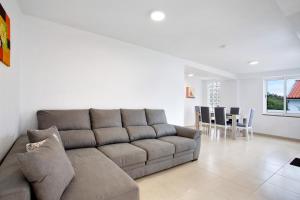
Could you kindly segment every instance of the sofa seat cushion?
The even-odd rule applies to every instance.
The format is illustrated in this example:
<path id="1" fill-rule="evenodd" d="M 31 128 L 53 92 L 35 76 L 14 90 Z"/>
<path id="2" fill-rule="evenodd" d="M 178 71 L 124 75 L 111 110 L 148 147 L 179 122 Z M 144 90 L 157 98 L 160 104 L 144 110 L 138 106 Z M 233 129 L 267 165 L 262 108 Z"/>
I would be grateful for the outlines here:
<path id="1" fill-rule="evenodd" d="M 146 116 L 145 111 L 144 109 L 121 109 L 122 119 L 124 127 L 131 126 L 146 126 L 147 124 Z"/>
<path id="2" fill-rule="evenodd" d="M 172 144 L 175 145 L 175 152 L 178 153 L 195 149 L 196 145 L 196 143 L 193 139 L 177 136 L 167 136 L 159 138 L 159 140 L 167 142 Z"/>
<path id="3" fill-rule="evenodd" d="M 90 109 L 91 118 L 92 126 L 93 129 L 103 128 L 112 127 L 122 127 L 122 125 L 121 114 L 120 109 L 113 109 L 109 110 L 97 109 Z"/>
<path id="4" fill-rule="evenodd" d="M 88 108 L 83 110 L 42 110 L 37 112 L 38 125 L 39 129 L 46 129 L 52 126 L 56 126 L 59 131 L 64 130 L 82 130 L 91 129 L 89 112 Z"/>
<path id="5" fill-rule="evenodd" d="M 129 142 L 129 139 L 128 134 L 125 128 L 117 127 L 112 127 L 110 128 L 101 128 L 92 130 L 94 131 L 94 132 L 97 144 L 98 145 L 104 145 L 108 144 L 117 143 Z"/>
<path id="6" fill-rule="evenodd" d="M 65 149 L 83 148 L 90 147 L 94 147 L 96 146 L 96 142 L 94 134 L 92 130 L 70 130 L 66 131 L 60 131 L 59 134 L 60 132 L 61 139 L 64 145 Z"/>
<path id="7" fill-rule="evenodd" d="M 154 130 L 151 126 L 128 126 L 127 129 L 130 140 L 131 141 L 139 140 L 144 139 L 152 139 L 156 138 L 156 134 Z"/>
<path id="8" fill-rule="evenodd" d="M 154 129 L 157 135 L 157 137 L 161 137 L 166 136 L 176 135 L 176 130 L 174 126 L 169 124 L 154 124 L 156 125 L 152 125 L 152 126 Z"/>
<path id="9" fill-rule="evenodd" d="M 61 198 L 61 200 L 81 200 L 85 199 L 90 200 L 95 200 L 99 199 L 104 200 L 139 200 L 139 190 L 137 184 L 120 168 L 112 161 L 96 148 L 85 148 L 83 149 L 77 149 L 66 151 L 67 154 L 74 168 L 76 174 L 70 184 L 66 189 Z"/>
<path id="10" fill-rule="evenodd" d="M 147 121 L 148 123 L 148 125 L 161 124 L 167 124 L 167 120 L 166 118 L 165 111 L 161 109 L 145 109 Z"/>
<path id="11" fill-rule="evenodd" d="M 173 144 L 156 139 L 143 139 L 145 140 L 140 140 L 132 142 L 132 144 L 143 149 L 147 152 L 147 160 L 152 160 L 168 156 L 173 155 L 175 152 L 175 147 Z"/>
<path id="12" fill-rule="evenodd" d="M 101 151 L 112 160 L 121 168 L 140 163 L 145 163 L 147 158 L 147 153 L 142 149 L 128 143 L 121 143 L 119 144 L 115 144 L 105 145 L 98 148 Z"/>

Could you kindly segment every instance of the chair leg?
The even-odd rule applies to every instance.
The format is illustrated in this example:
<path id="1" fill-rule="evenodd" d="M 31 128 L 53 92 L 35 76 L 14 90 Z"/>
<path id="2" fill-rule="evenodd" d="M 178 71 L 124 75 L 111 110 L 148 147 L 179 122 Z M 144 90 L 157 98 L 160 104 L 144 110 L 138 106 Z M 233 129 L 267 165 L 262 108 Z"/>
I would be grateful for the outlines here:
<path id="1" fill-rule="evenodd" d="M 249 139 L 249 131 L 247 126 L 246 131 L 246 135 L 248 141 Z"/>
<path id="2" fill-rule="evenodd" d="M 251 126 L 251 136 L 253 139 L 253 128 Z"/>

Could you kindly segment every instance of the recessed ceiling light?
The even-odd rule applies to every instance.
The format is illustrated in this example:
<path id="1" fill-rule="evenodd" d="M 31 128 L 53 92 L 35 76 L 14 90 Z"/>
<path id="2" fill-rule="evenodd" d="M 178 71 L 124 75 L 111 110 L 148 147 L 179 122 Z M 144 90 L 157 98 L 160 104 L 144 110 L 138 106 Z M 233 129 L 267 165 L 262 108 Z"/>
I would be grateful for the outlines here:
<path id="1" fill-rule="evenodd" d="M 195 75 L 191 73 L 192 74 L 188 74 L 188 77 L 193 77 Z"/>
<path id="2" fill-rule="evenodd" d="M 255 65 L 259 64 L 259 61 L 249 61 L 248 64 L 251 65 Z"/>
<path id="3" fill-rule="evenodd" d="M 151 12 L 150 16 L 153 21 L 163 21 L 164 20 L 166 15 L 165 14 L 164 12 L 160 11 L 155 11 Z"/>

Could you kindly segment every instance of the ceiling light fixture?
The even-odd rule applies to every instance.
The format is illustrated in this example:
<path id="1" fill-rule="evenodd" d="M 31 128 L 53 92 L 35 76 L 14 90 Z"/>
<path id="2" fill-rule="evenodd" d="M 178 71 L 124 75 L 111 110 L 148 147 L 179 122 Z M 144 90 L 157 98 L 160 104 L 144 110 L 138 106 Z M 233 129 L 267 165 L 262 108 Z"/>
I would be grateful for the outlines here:
<path id="1" fill-rule="evenodd" d="M 251 65 L 255 65 L 259 64 L 259 61 L 249 61 L 248 64 Z"/>
<path id="2" fill-rule="evenodd" d="M 166 16 L 164 12 L 160 11 L 153 11 L 152 13 L 151 11 L 150 18 L 154 21 L 163 21 L 164 20 Z"/>
<path id="3" fill-rule="evenodd" d="M 195 75 L 191 73 L 192 74 L 188 74 L 188 77 L 193 77 Z"/>

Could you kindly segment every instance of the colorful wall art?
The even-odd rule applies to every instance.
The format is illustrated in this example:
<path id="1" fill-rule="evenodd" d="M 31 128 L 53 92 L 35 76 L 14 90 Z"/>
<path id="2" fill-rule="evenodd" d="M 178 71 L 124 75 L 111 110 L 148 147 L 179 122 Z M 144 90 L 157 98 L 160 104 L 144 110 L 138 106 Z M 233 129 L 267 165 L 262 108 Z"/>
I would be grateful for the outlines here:
<path id="1" fill-rule="evenodd" d="M 10 38 L 10 19 L 1 4 L 0 5 L 0 61 L 1 61 L 8 67 L 10 67 L 10 47 L 11 43 Z"/>

